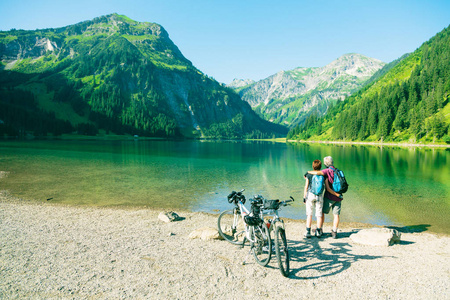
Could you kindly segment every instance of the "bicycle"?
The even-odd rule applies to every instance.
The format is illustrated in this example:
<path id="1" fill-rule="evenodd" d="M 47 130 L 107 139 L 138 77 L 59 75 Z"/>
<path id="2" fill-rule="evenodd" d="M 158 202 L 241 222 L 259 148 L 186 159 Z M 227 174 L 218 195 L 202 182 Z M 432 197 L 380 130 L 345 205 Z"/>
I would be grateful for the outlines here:
<path id="1" fill-rule="evenodd" d="M 288 277 L 290 271 L 289 268 L 289 262 L 290 260 L 286 236 L 284 221 L 279 217 L 278 211 L 282 206 L 286 206 L 292 204 L 289 202 L 294 202 L 294 198 L 291 196 L 289 200 L 281 201 L 277 199 L 275 200 L 269 200 L 263 199 L 263 210 L 270 210 L 269 214 L 274 216 L 273 218 L 268 220 L 268 224 L 270 224 L 269 231 L 270 235 L 274 231 L 275 239 L 275 250 L 278 263 L 280 271 L 284 277 Z"/>
<path id="2" fill-rule="evenodd" d="M 250 249 L 249 254 L 252 253 L 259 265 L 265 266 L 269 263 L 272 253 L 272 243 L 268 226 L 264 223 L 263 216 L 262 207 L 259 201 L 251 200 L 251 210 L 249 211 L 244 205 L 246 200 L 244 195 L 242 193 L 244 189 L 239 192 L 234 191 L 227 197 L 229 203 L 233 203 L 235 206 L 233 209 L 227 210 L 221 213 L 218 218 L 218 230 L 220 235 L 227 241 L 233 244 L 244 246 L 247 239 L 250 243 Z M 244 265 L 247 258 L 247 256 L 243 263 Z"/>

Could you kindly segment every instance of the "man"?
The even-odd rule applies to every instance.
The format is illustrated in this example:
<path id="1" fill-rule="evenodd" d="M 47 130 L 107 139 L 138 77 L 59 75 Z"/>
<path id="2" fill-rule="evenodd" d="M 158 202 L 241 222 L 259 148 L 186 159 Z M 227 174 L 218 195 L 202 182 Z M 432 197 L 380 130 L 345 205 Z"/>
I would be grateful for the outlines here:
<path id="1" fill-rule="evenodd" d="M 331 156 L 324 157 L 324 164 L 327 168 L 323 170 L 319 171 L 309 171 L 308 173 L 315 175 L 322 175 L 326 177 L 325 185 L 326 191 L 325 189 L 322 217 L 320 226 L 317 227 L 322 228 L 324 220 L 324 215 L 329 213 L 331 209 L 334 217 L 333 220 L 333 228 L 331 234 L 333 238 L 337 238 L 337 232 L 340 220 L 341 202 L 343 198 L 342 194 L 335 192 L 331 187 L 334 181 L 334 171 L 333 160 Z M 316 233 L 316 236 L 321 236 L 322 232 L 318 232 L 320 233 Z"/>

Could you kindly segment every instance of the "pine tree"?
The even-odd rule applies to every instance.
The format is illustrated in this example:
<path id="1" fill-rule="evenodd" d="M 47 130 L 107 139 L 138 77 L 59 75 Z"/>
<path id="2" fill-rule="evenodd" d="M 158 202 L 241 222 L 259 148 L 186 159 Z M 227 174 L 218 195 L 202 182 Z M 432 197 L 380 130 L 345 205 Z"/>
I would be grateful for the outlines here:
<path id="1" fill-rule="evenodd" d="M 407 112 L 407 107 L 406 100 L 402 100 L 398 109 L 396 117 L 394 121 L 394 128 L 399 131 L 401 131 L 407 127 L 407 117 L 408 119 Z"/>
<path id="2" fill-rule="evenodd" d="M 378 129 L 378 135 L 381 139 L 385 139 L 389 136 L 393 121 L 393 118 L 391 109 L 386 102 L 382 105 L 382 109 L 380 115 L 380 121 Z"/>
<path id="3" fill-rule="evenodd" d="M 438 110 L 442 108 L 443 108 L 444 100 L 444 89 L 443 78 L 439 78 L 436 89 L 436 91 L 435 95 L 437 108 Z"/>
<path id="4" fill-rule="evenodd" d="M 370 135 L 374 135 L 376 133 L 378 125 L 378 110 L 376 105 L 374 105 L 370 108 L 368 122 L 368 127 L 369 133 Z"/>
<path id="5" fill-rule="evenodd" d="M 432 120 L 431 127 L 431 131 L 434 137 L 438 138 L 439 139 L 444 136 L 445 132 L 446 134 L 447 126 L 444 116 L 440 113 L 436 114 L 430 119 Z"/>

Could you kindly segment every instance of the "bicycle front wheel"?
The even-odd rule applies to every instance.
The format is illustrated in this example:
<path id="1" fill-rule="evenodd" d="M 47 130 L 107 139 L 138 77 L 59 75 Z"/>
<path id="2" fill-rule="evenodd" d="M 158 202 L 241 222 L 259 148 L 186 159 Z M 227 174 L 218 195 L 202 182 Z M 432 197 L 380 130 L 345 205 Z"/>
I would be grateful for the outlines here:
<path id="1" fill-rule="evenodd" d="M 242 219 L 239 211 L 236 208 L 234 209 L 227 210 L 221 213 L 218 218 L 218 230 L 220 235 L 227 241 L 233 244 L 238 245 L 242 245 L 244 241 L 245 233 L 245 225 Z"/>
<path id="2" fill-rule="evenodd" d="M 289 259 L 290 261 L 289 255 L 286 236 L 285 231 L 285 229 L 281 227 L 276 227 L 275 232 L 275 245 L 276 255 L 279 267 L 281 272 L 283 276 L 288 277 L 290 271 L 289 270 Z"/>
<path id="3" fill-rule="evenodd" d="M 254 242 L 253 241 L 252 251 L 255 258 L 258 264 L 262 266 L 266 266 L 269 262 L 271 258 L 272 252 L 272 244 L 269 231 L 265 223 L 261 224 L 263 225 L 257 226 L 253 226 L 253 234 L 252 238 Z"/>

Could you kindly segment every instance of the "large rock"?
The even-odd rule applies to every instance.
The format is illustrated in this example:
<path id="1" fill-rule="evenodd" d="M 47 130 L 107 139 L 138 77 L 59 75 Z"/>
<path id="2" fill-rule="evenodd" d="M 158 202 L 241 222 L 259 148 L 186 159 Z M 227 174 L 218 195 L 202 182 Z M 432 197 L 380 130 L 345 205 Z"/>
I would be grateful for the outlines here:
<path id="1" fill-rule="evenodd" d="M 212 228 L 208 227 L 205 227 L 197 229 L 194 231 L 190 233 L 189 238 L 194 239 L 199 238 L 203 240 L 222 239 L 217 229 Z"/>
<path id="2" fill-rule="evenodd" d="M 181 220 L 183 218 L 180 218 L 175 212 L 169 211 L 171 212 L 161 212 L 158 217 L 158 219 L 164 222 L 169 223 L 175 221 Z"/>
<path id="3" fill-rule="evenodd" d="M 397 230 L 385 228 L 373 228 L 371 229 L 364 229 L 354 234 L 349 235 L 353 242 L 360 244 L 372 246 L 388 246 L 392 245 L 397 242 L 400 242 L 401 232 L 400 234 Z"/>

